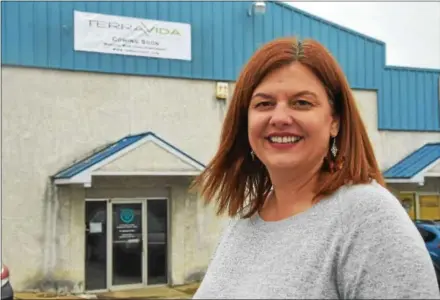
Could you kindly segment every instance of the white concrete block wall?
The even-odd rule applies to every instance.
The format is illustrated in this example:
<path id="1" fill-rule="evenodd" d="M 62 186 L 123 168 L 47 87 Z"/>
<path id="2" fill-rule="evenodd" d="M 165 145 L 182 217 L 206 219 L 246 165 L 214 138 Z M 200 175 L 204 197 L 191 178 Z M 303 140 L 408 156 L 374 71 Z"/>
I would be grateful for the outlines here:
<path id="1" fill-rule="evenodd" d="M 375 151 L 376 157 L 382 170 L 386 170 L 409 154 L 421 147 L 428 142 L 440 142 L 440 133 L 434 132 L 407 132 L 385 131 L 379 131 L 377 126 L 378 122 L 377 111 L 377 91 L 355 90 L 354 93 L 357 104 L 363 120 L 366 126 Z"/>

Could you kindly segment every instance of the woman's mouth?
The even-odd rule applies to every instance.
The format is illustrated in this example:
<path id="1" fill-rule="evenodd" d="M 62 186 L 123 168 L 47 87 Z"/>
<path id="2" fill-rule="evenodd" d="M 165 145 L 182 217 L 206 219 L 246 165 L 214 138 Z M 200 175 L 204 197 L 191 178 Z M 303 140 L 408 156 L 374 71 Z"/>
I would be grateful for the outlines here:
<path id="1" fill-rule="evenodd" d="M 294 144 L 299 142 L 299 141 L 303 139 L 303 137 L 297 136 L 269 136 L 267 139 L 270 143 L 275 144 Z"/>

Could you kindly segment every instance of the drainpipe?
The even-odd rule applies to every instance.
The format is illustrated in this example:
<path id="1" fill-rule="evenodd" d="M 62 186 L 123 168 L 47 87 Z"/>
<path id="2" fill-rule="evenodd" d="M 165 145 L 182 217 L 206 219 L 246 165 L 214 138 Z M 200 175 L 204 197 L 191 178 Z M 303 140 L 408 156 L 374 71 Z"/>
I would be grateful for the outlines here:
<path id="1" fill-rule="evenodd" d="M 58 197 L 57 188 L 52 179 L 48 182 L 47 193 L 47 207 L 44 234 L 45 237 L 43 257 L 43 275 L 45 279 L 52 279 L 54 271 L 56 267 L 57 257 L 57 220 L 59 212 L 59 201 Z"/>
<path id="2" fill-rule="evenodd" d="M 50 271 L 52 276 L 54 271 L 55 270 L 57 261 L 58 259 L 57 246 L 59 242 L 57 238 L 57 232 L 58 226 L 57 221 L 60 209 L 57 184 L 56 186 L 53 182 L 52 182 L 51 186 L 52 190 L 53 210 L 51 214 L 52 221 L 51 236 L 51 261 L 51 266 Z"/>
<path id="3" fill-rule="evenodd" d="M 50 276 L 51 258 L 51 229 L 52 217 L 51 219 L 52 214 L 53 200 L 52 202 L 53 195 L 52 197 L 53 192 L 52 187 L 52 180 L 49 180 L 46 186 L 47 191 L 45 200 L 47 205 L 45 215 L 44 235 L 43 256 L 43 274 L 44 278 L 48 278 Z"/>

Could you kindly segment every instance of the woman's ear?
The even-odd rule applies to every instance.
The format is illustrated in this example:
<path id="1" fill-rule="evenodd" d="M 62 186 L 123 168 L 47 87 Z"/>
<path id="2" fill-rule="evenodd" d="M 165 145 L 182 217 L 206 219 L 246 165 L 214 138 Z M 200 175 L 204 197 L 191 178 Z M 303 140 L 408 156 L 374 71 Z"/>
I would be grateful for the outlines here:
<path id="1" fill-rule="evenodd" d="M 335 115 L 334 117 L 333 115 L 333 119 L 332 121 L 330 130 L 330 134 L 332 137 L 336 137 L 338 135 L 340 127 L 340 117 Z"/>

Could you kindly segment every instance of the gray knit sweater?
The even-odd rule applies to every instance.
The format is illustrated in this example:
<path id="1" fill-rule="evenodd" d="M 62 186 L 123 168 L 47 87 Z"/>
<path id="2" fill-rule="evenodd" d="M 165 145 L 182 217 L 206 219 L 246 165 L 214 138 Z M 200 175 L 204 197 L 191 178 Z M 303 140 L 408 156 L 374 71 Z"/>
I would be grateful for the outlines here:
<path id="1" fill-rule="evenodd" d="M 305 212 L 283 220 L 274 222 L 266 222 L 256 215 L 248 219 L 233 220 L 224 232 L 202 283 L 193 299 L 213 299 L 217 298 L 238 299 L 367 299 L 440 299 L 434 268 L 422 238 L 398 200 L 387 190 L 373 181 L 371 184 L 347 186 L 343 187 Z"/>

